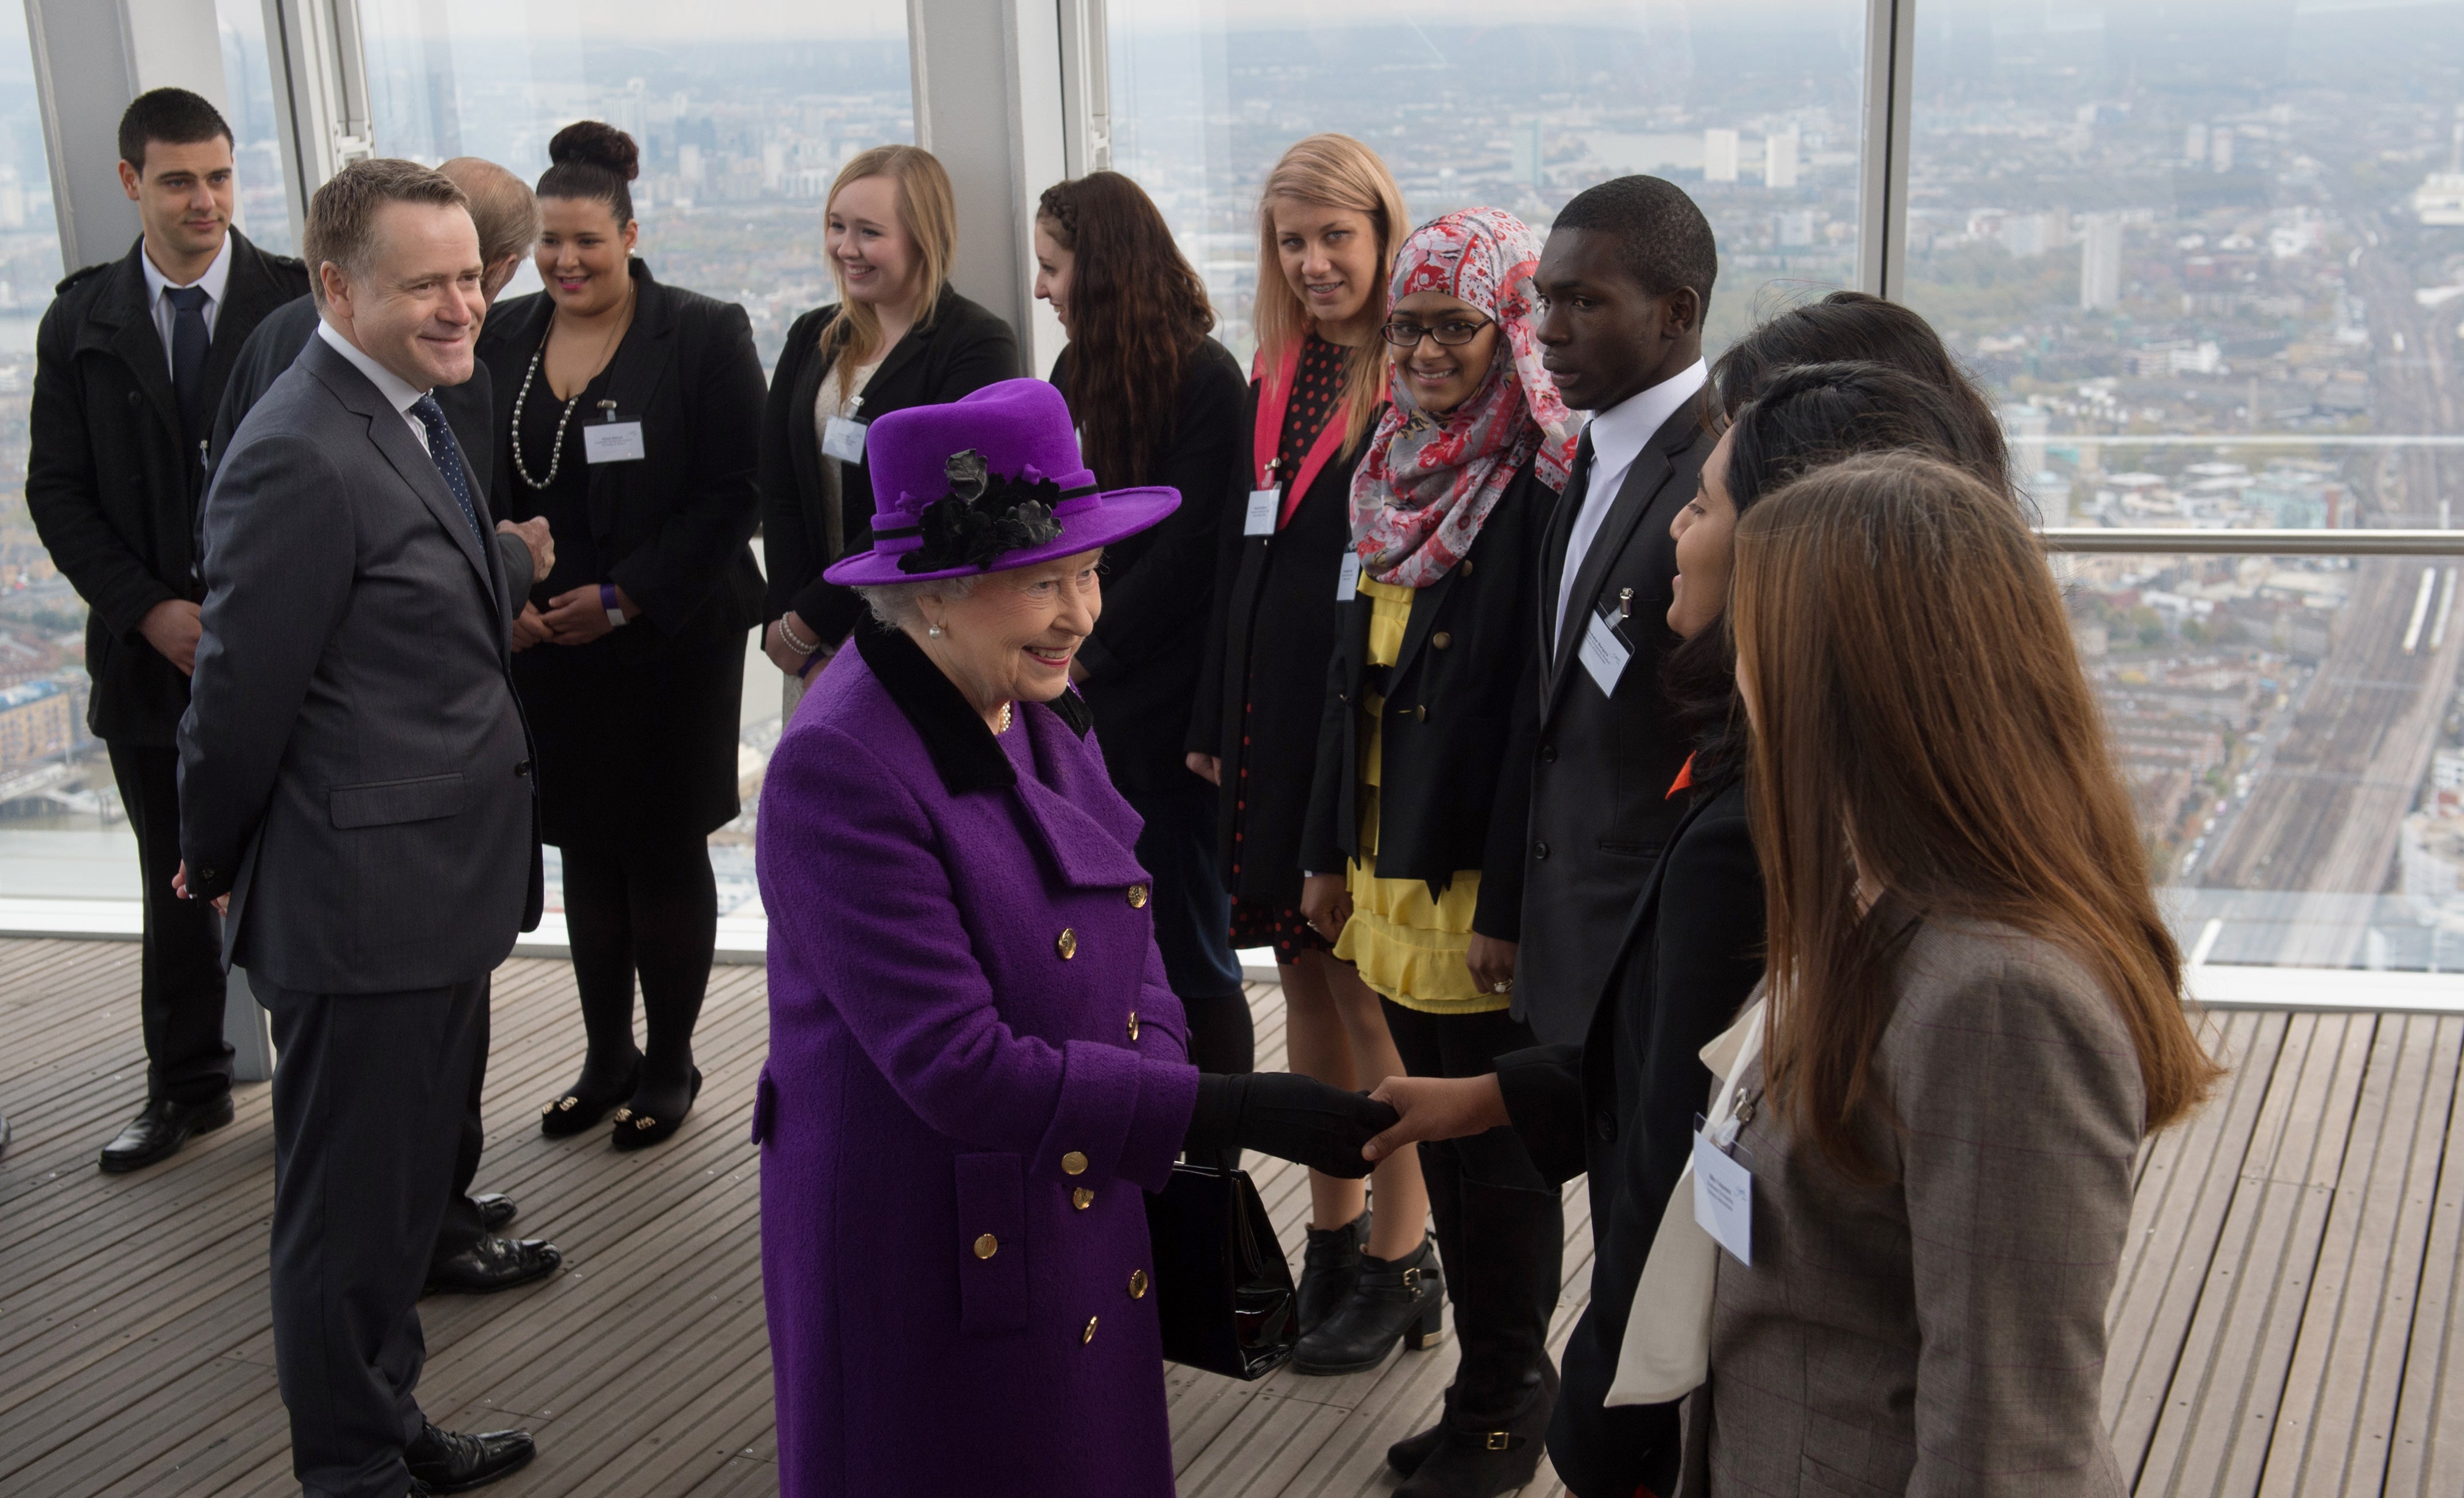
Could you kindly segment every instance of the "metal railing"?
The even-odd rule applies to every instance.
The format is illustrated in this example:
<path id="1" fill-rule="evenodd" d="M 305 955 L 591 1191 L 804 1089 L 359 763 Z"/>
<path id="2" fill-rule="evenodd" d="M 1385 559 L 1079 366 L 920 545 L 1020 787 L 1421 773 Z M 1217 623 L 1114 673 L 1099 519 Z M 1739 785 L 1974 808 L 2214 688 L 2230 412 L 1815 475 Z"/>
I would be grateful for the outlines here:
<path id="1" fill-rule="evenodd" d="M 2049 552 L 2072 554 L 2181 554 L 2297 556 L 2464 555 L 2464 530 L 2369 530 L 2047 527 L 2039 531 Z"/>

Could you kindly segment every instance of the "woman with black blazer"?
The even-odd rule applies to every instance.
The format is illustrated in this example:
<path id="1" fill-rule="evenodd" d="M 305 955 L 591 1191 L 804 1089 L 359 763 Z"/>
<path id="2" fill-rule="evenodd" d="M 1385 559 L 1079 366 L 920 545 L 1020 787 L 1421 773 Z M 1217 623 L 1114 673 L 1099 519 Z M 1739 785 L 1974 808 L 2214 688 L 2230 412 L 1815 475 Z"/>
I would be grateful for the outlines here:
<path id="1" fill-rule="evenodd" d="M 946 282 L 956 248 L 956 200 L 947 173 L 929 151 L 893 144 L 859 153 L 840 171 L 825 205 L 825 245 L 839 301 L 802 315 L 791 327 L 770 383 L 759 430 L 759 482 L 767 592 L 763 650 L 786 676 L 785 707 L 790 713 L 814 662 L 834 653 L 866 610 L 856 594 L 822 579 L 827 564 L 869 548 L 875 505 L 863 444 L 866 424 L 889 411 L 949 402 L 1023 372 L 1015 334 L 999 316 L 950 289 Z"/>
<path id="2" fill-rule="evenodd" d="M 1170 985 L 1187 1011 L 1190 1057 L 1203 1071 L 1236 1074 L 1254 1068 L 1254 1035 L 1240 967 L 1231 945 L 1229 901 L 1214 858 L 1218 789 L 1189 770 L 1182 748 L 1211 610 L 1219 536 L 1245 481 L 1244 387 L 1238 361 L 1207 334 L 1216 321 L 1201 279 L 1181 254 L 1159 210 L 1128 176 L 1101 171 L 1045 190 L 1033 230 L 1038 262 L 1034 294 L 1049 303 L 1069 338 L 1048 379 L 1067 399 L 1088 466 L 1106 488 L 1161 485 L 1180 493 L 1180 507 L 1157 527 L 1106 548 L 1102 618 L 1076 655 L 1071 673 L 1091 708 L 1111 778 L 1145 823 L 1133 851 L 1152 879 L 1155 936 Z"/>
<path id="3" fill-rule="evenodd" d="M 547 518 L 559 554 L 515 624 L 515 681 L 535 740 L 544 840 L 561 849 L 565 917 L 589 1048 L 578 1080 L 542 1110 L 542 1132 L 560 1138 L 590 1128 L 615 1108 L 614 1146 L 635 1150 L 672 1136 L 700 1089 L 691 1043 L 714 956 L 717 899 L 706 837 L 739 814 L 737 762 L 744 633 L 759 621 L 763 585 L 748 543 L 758 515 L 753 455 L 762 376 L 743 309 L 658 282 L 630 252 L 638 235 L 627 185 L 637 167 L 634 141 L 609 125 L 585 120 L 558 133 L 538 189 L 544 224 L 535 261 L 547 290 L 495 307 L 478 346 L 495 388 L 498 428 L 494 488 L 510 519 Z M 647 1050 L 636 1050 L 631 1015 L 637 975 L 647 1022 Z"/>
<path id="4" fill-rule="evenodd" d="M 1375 993 L 1404 1066 L 1412 1075 L 1479 1075 L 1535 1037 L 1510 1011 L 1521 883 L 1484 875 L 1520 869 L 1529 747 L 1512 742 L 1532 680 L 1539 552 L 1574 453 L 1574 423 L 1542 363 L 1537 330 L 1539 236 L 1501 208 L 1451 212 L 1413 231 L 1397 257 L 1392 283 L 1390 403 L 1355 478 L 1352 505 L 1353 597 L 1341 608 L 1307 827 L 1304 913 Z M 1558 1193 L 1509 1128 L 1419 1151 L 1462 1355 L 1443 1415 L 1403 1493 L 1484 1498 L 1523 1485 L 1534 1473 L 1554 1391 L 1546 1337 L 1561 1277 L 1562 1218 Z M 1396 1266 L 1366 1265 L 1353 1297 L 1329 1321 L 1302 1337 L 1294 1361 L 1306 1371 L 1348 1372 L 1381 1361 L 1397 1336 L 1435 1331 L 1441 1310 L 1429 1277 L 1394 1274 L 1422 1266 L 1426 1248 Z"/>
<path id="5" fill-rule="evenodd" d="M 1270 173 L 1259 201 L 1260 279 L 1253 321 L 1259 342 L 1248 404 L 1246 494 L 1221 529 L 1216 597 L 1186 744 L 1190 768 L 1220 787 L 1217 859 L 1232 900 L 1234 946 L 1273 948 L 1287 1010 L 1287 1049 L 1291 1071 L 1350 1090 L 1402 1070 L 1376 1001 L 1300 916 L 1302 833 L 1313 774 L 1342 562 L 1350 545 L 1351 481 L 1384 405 L 1386 277 L 1408 223 L 1399 187 L 1375 151 L 1344 135 L 1321 134 L 1294 143 Z M 1373 1180 L 1378 1212 L 1372 1222 L 1361 1183 L 1311 1172 L 1311 1216 L 1297 1312 L 1304 1332 L 1328 1316 L 1350 1292 L 1368 1251 L 1392 1260 L 1419 1250 L 1428 1208 L 1415 1159 L 1393 1160 Z"/>

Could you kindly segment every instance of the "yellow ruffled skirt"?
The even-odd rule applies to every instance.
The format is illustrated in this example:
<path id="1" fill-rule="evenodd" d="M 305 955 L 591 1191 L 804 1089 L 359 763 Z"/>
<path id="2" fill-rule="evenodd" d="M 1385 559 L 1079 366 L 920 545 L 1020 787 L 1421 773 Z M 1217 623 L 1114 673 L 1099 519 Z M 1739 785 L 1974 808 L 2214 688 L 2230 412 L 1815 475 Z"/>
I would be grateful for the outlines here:
<path id="1" fill-rule="evenodd" d="M 1433 899 L 1426 881 L 1415 879 L 1383 879 L 1375 873 L 1378 820 L 1383 699 L 1372 692 L 1359 706 L 1369 719 L 1358 772 L 1360 857 L 1350 861 L 1346 881 L 1354 908 L 1335 945 L 1334 956 L 1353 965 L 1362 981 L 1384 997 L 1415 1011 L 1475 1014 L 1507 1009 L 1510 997 L 1479 990 L 1465 962 L 1481 878 L 1479 870 L 1455 871 L 1443 894 Z M 1362 579 L 1357 586 L 1373 600 L 1368 664 L 1391 667 L 1397 660 L 1416 590 Z"/>

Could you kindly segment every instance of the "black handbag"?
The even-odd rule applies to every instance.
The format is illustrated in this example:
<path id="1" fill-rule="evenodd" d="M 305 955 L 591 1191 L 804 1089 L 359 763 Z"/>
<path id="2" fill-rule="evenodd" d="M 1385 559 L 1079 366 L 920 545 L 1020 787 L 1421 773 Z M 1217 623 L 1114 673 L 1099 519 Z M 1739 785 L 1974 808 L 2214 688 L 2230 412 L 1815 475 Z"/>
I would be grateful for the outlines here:
<path id="1" fill-rule="evenodd" d="M 1164 1192 L 1148 1194 L 1147 1205 L 1164 1358 L 1173 1362 L 1243 1380 L 1262 1379 L 1291 1357 L 1298 1338 L 1296 1288 L 1261 1199 L 1248 1174 L 1177 1163 Z"/>

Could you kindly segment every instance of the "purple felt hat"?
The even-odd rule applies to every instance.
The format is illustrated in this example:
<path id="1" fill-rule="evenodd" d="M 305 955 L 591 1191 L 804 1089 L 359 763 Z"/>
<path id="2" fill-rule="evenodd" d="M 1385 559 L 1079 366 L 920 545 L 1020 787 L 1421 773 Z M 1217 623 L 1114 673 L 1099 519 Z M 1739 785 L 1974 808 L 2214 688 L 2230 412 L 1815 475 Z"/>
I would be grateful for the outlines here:
<path id="1" fill-rule="evenodd" d="M 841 585 L 877 585 L 1017 569 L 1091 550 L 1143 531 L 1168 516 L 1181 502 L 1177 490 L 1162 486 L 1102 491 L 1083 462 L 1066 401 L 1055 387 L 1040 380 L 1018 379 L 988 385 L 954 402 L 903 408 L 872 420 L 866 434 L 866 460 L 875 497 L 872 549 L 842 558 L 824 572 L 825 580 Z"/>

